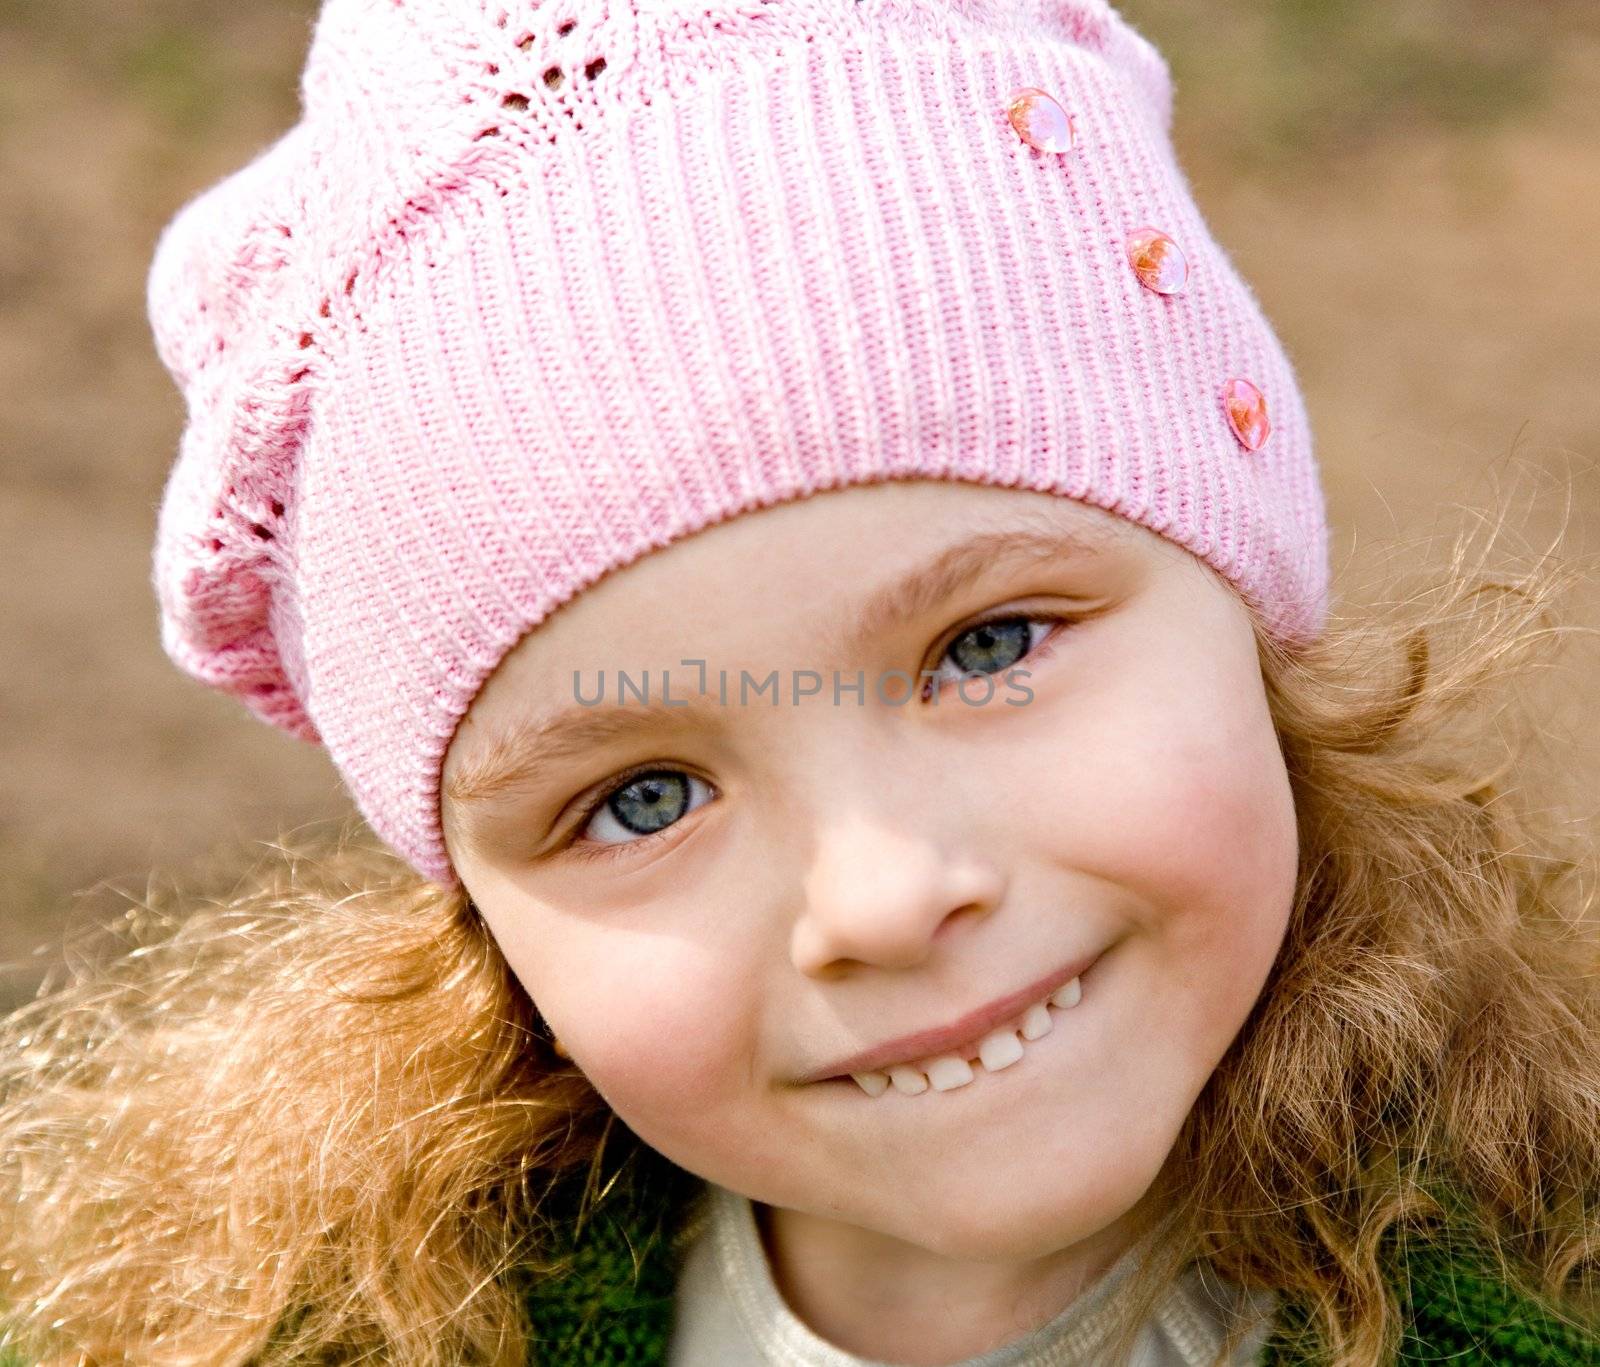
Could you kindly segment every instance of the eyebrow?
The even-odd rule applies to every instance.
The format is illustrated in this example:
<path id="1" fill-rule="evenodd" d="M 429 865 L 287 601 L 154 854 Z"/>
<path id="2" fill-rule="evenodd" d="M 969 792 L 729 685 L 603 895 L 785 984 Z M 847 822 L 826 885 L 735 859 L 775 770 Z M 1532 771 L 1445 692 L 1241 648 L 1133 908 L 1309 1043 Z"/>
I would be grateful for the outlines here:
<path id="1" fill-rule="evenodd" d="M 829 633 L 826 647 L 836 657 L 852 658 L 876 637 L 904 621 L 924 615 L 981 576 L 1022 565 L 1069 558 L 1093 558 L 1109 547 L 1113 534 L 1099 525 L 1070 529 L 1046 525 L 981 532 L 947 548 L 869 598 L 851 624 Z M 464 809 L 490 804 L 518 787 L 532 772 L 566 759 L 579 758 L 599 745 L 660 724 L 664 719 L 685 720 L 714 704 L 691 697 L 668 706 L 657 700 L 569 708 L 537 721 L 523 720 L 495 739 L 481 758 L 469 763 L 446 784 L 445 794 Z"/>

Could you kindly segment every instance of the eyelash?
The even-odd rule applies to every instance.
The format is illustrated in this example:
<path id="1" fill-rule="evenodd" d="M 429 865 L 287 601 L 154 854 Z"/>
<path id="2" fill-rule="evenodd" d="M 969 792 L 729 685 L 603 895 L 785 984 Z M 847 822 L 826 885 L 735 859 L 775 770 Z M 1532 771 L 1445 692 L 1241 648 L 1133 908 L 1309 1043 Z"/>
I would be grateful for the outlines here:
<path id="1" fill-rule="evenodd" d="M 573 835 L 560 846 L 563 853 L 581 860 L 606 860 L 635 852 L 671 834 L 677 822 L 654 832 L 638 836 L 632 840 L 613 842 L 589 841 L 581 838 L 581 832 L 612 797 L 636 780 L 652 773 L 673 772 L 658 761 L 641 765 L 625 771 L 580 811 L 573 824 Z M 1080 618 L 1056 614 L 1020 612 L 1014 609 L 999 611 L 963 625 L 946 639 L 935 662 L 936 667 L 941 666 L 951 645 L 965 635 L 993 623 L 1021 620 L 1033 624 L 1046 624 L 1054 628 L 1006 670 L 998 671 L 1001 676 L 1025 661 L 1037 661 L 1050 658 L 1064 629 L 1076 623 Z M 940 693 L 958 685 L 958 679 L 941 684 Z M 931 680 L 923 680 L 919 697 L 924 697 Z"/>

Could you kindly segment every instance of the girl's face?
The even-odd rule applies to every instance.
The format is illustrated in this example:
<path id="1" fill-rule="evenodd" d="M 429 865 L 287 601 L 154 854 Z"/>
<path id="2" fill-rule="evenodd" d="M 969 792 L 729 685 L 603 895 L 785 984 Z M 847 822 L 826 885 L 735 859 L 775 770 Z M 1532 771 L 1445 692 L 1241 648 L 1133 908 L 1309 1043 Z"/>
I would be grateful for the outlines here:
<path id="1" fill-rule="evenodd" d="M 455 736 L 445 764 L 446 836 L 457 869 L 517 976 L 594 1088 L 643 1140 L 689 1171 L 800 1218 L 966 1260 L 998 1262 L 1101 1241 L 1103 1266 L 1150 1208 L 1146 1198 L 1191 1106 L 1256 1001 L 1285 933 L 1298 866 L 1293 804 L 1242 601 L 1198 559 L 1145 529 L 1065 497 L 969 484 L 920 480 L 851 487 L 738 517 L 652 553 L 581 594 L 521 641 L 481 692 Z M 1078 1004 L 1045 1007 L 1051 1029 L 993 1072 L 973 1047 L 896 1047 L 906 1060 L 953 1053 L 975 1061 L 972 1081 L 952 1089 L 870 1094 L 847 1076 L 853 1054 L 969 1020 L 1000 999 L 1013 1024 L 1082 962 Z M 491 768 L 515 757 L 532 766 L 516 781 L 488 783 Z M 630 680 L 620 714 L 580 736 L 618 702 L 618 670 Z"/>

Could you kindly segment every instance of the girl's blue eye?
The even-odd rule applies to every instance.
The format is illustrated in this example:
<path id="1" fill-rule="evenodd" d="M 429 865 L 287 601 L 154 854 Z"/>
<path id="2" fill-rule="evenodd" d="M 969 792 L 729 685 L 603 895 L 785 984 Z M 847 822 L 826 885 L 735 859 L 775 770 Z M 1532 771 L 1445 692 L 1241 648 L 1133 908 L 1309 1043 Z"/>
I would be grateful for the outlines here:
<path id="1" fill-rule="evenodd" d="M 571 847 L 582 855 L 605 854 L 618 845 L 637 846 L 664 832 L 690 810 L 689 799 L 695 785 L 709 793 L 709 786 L 702 780 L 678 770 L 652 769 L 636 773 L 596 801 L 584 814 L 586 819 L 581 831 L 590 837 L 583 844 L 599 846 L 597 850 L 585 849 L 578 843 Z"/>
<path id="2" fill-rule="evenodd" d="M 691 797 L 697 788 L 708 796 L 712 791 L 708 783 L 681 770 L 656 767 L 634 771 L 589 805 L 582 814 L 579 838 L 568 842 L 566 851 L 583 858 L 610 857 L 648 844 L 667 833 L 692 808 Z M 955 678 L 1006 671 L 1025 658 L 1047 655 L 1040 642 L 1067 619 L 1048 615 L 1014 614 L 984 621 L 964 629 L 946 648 L 939 665 L 948 660 L 956 666 Z M 922 696 L 945 685 L 937 672 L 931 672 Z M 1036 640 L 1035 628 L 1043 634 Z"/>
<path id="3" fill-rule="evenodd" d="M 1036 652 L 1043 639 L 1061 619 L 1048 616 L 1018 614 L 988 620 L 965 629 L 950 642 L 939 662 L 940 669 L 932 672 L 923 689 L 923 697 L 945 686 L 947 678 L 942 672 L 946 661 L 955 665 L 954 678 L 1003 672 Z M 1033 637 L 1036 627 L 1042 634 L 1038 640 Z"/>

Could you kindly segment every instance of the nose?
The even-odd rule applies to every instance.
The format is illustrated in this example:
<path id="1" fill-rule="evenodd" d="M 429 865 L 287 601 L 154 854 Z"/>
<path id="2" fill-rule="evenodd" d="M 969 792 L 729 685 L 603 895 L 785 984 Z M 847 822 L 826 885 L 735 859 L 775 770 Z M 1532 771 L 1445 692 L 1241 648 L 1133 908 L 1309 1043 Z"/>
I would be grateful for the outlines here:
<path id="1" fill-rule="evenodd" d="M 938 933 L 961 918 L 979 918 L 1000 905 L 1005 879 L 989 861 L 943 849 L 937 836 L 911 830 L 897 820 L 857 810 L 841 815 L 819 832 L 803 887 L 803 907 L 791 933 L 791 959 L 802 972 L 815 975 L 833 971 L 849 961 L 903 968 L 917 965 L 927 957 Z"/>

